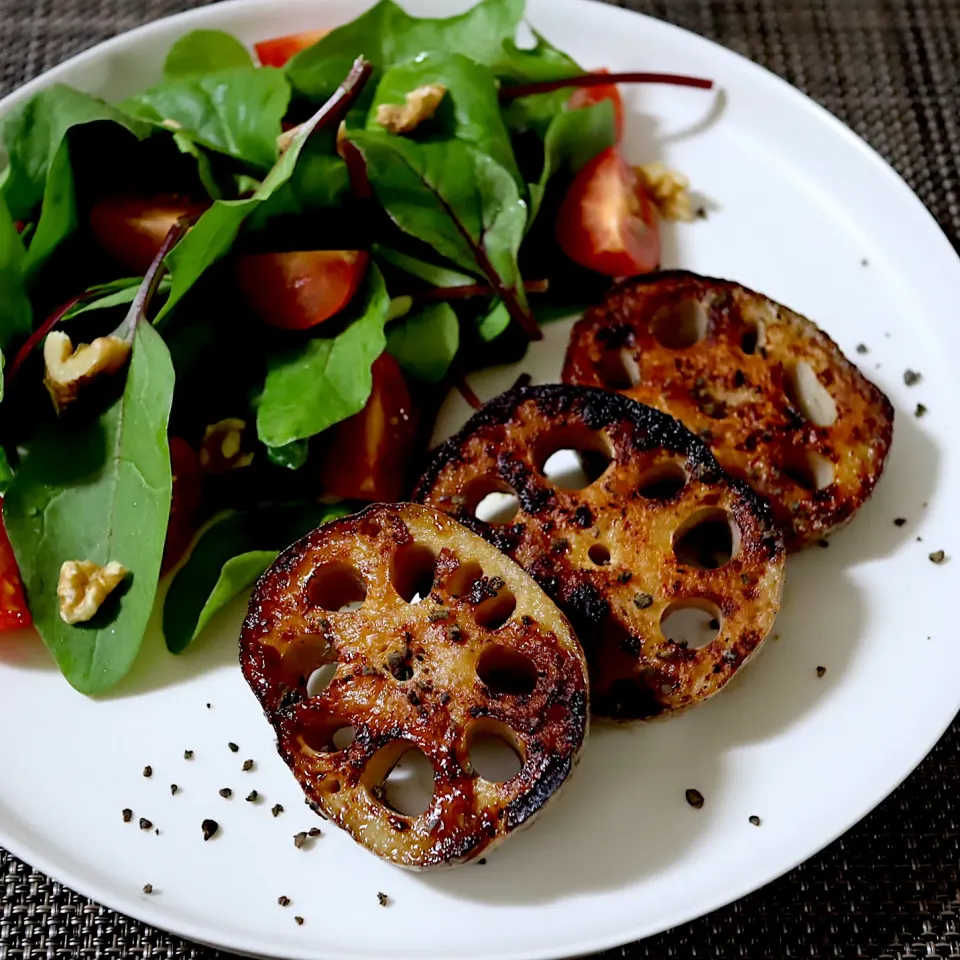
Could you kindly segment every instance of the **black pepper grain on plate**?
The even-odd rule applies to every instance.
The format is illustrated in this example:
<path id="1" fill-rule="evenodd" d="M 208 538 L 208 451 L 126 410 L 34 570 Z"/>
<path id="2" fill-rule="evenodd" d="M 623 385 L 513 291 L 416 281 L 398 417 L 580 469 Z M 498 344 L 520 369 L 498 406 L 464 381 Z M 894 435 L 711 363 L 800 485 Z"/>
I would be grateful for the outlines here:
<path id="1" fill-rule="evenodd" d="M 304 846 L 307 841 L 307 836 L 308 836 L 306 831 L 302 831 L 297 834 L 293 837 L 295 848 L 300 849 Z"/>
<path id="2" fill-rule="evenodd" d="M 258 790 L 253 790 L 246 796 L 245 800 L 248 802 L 256 802 L 259 797 Z"/>
<path id="3" fill-rule="evenodd" d="M 695 789 L 687 789 L 685 792 L 685 797 L 688 804 L 695 809 L 699 809 L 703 807 L 704 803 L 704 798 L 701 792 Z"/>
<path id="4" fill-rule="evenodd" d="M 237 753 L 239 750 L 239 746 L 233 742 L 229 742 L 228 747 L 232 753 Z"/>
<path id="5" fill-rule="evenodd" d="M 178 784 L 174 783 L 170 785 L 170 789 L 171 795 L 176 795 L 179 789 Z"/>
<path id="6" fill-rule="evenodd" d="M 283 806 L 278 803 L 271 808 L 271 812 L 274 818 L 278 817 L 284 810 Z"/>
<path id="7" fill-rule="evenodd" d="M 857 353 L 862 355 L 866 354 L 870 351 L 865 343 L 859 343 L 856 348 Z"/>
<path id="8" fill-rule="evenodd" d="M 825 539 L 821 539 L 817 541 L 817 545 L 821 548 L 825 549 L 829 547 L 830 545 L 829 541 Z"/>
<path id="9" fill-rule="evenodd" d="M 232 795 L 232 788 L 226 787 L 219 790 L 219 795 L 223 798 L 230 798 Z"/>
<path id="10" fill-rule="evenodd" d="M 918 403 L 915 410 L 915 417 L 919 419 L 925 416 L 929 409 L 922 403 Z"/>
<path id="11" fill-rule="evenodd" d="M 385 907 L 389 904 L 389 899 L 388 895 L 383 892 L 378 892 L 377 894 L 378 902 L 381 907 Z"/>
<path id="12" fill-rule="evenodd" d="M 143 886 L 143 893 L 149 895 L 153 893 L 153 885 L 150 883 L 148 883 Z"/>
<path id="13" fill-rule="evenodd" d="M 304 922 L 304 918 L 301 916 L 295 916 L 294 918 L 296 923 L 300 926 L 302 926 Z"/>
<path id="14" fill-rule="evenodd" d="M 254 766 L 254 761 L 251 759 L 246 759 L 242 765 L 242 769 L 244 772 L 248 772 L 252 770 Z"/>
<path id="15" fill-rule="evenodd" d="M 315 838 L 321 836 L 321 830 L 316 827 L 312 827 L 308 832 L 308 837 Z"/>
<path id="16" fill-rule="evenodd" d="M 152 768 L 149 764 L 143 768 L 143 776 L 146 778 L 150 778 L 152 775 Z"/>
<path id="17" fill-rule="evenodd" d="M 139 826 L 141 830 L 148 831 L 153 828 L 153 824 L 148 818 L 141 817 L 139 820 Z"/>
<path id="18" fill-rule="evenodd" d="M 929 554 L 930 561 L 938 565 L 945 563 L 948 559 L 944 551 L 942 549 L 933 552 Z"/>
<path id="19" fill-rule="evenodd" d="M 202 829 L 203 839 L 206 842 L 216 835 L 219 829 L 219 824 L 214 819 L 204 819 L 201 825 Z"/>
<path id="20" fill-rule="evenodd" d="M 291 902 L 290 898 L 282 894 L 278 899 L 278 904 L 283 907 L 289 906 Z"/>
<path id="21" fill-rule="evenodd" d="M 129 808 L 123 808 L 122 814 L 123 822 L 127 823 L 131 822 L 133 815 L 133 811 Z"/>
<path id="22" fill-rule="evenodd" d="M 818 678 L 822 678 L 826 672 L 826 666 L 816 666 L 816 673 Z"/>
<path id="23" fill-rule="evenodd" d="M 752 814 L 749 818 L 749 822 L 753 825 L 758 827 L 761 825 L 761 821 L 760 817 Z"/>
<path id="24" fill-rule="evenodd" d="M 902 527 L 908 522 L 906 518 L 899 517 L 894 519 L 894 525 L 898 527 Z"/>
<path id="25" fill-rule="evenodd" d="M 194 751 L 190 749 L 184 750 L 184 760 L 192 760 L 194 756 Z"/>
<path id="26" fill-rule="evenodd" d="M 922 373 L 908 369 L 903 373 L 903 379 L 906 386 L 911 387 L 917 385 L 922 379 Z"/>

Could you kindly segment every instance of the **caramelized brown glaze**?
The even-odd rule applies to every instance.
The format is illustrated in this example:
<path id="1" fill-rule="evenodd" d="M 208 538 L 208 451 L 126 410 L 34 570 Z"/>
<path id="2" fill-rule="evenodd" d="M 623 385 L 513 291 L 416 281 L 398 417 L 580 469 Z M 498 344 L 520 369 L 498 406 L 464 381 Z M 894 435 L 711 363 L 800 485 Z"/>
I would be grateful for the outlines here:
<path id="1" fill-rule="evenodd" d="M 675 419 L 613 392 L 557 385 L 517 388 L 489 402 L 453 437 L 437 450 L 413 498 L 447 512 L 520 563 L 569 616 L 588 655 L 593 714 L 621 720 L 661 716 L 706 698 L 720 689 L 758 648 L 770 629 L 779 606 L 784 573 L 784 543 L 767 505 L 743 482 L 725 475 L 706 446 Z M 553 452 L 566 448 L 609 457 L 611 462 L 594 482 L 580 490 L 561 489 L 544 475 L 543 466 Z M 697 650 L 664 637 L 660 620 L 684 606 L 708 611 L 720 622 L 716 638 Z M 500 525 L 480 521 L 474 512 L 490 491 L 516 491 L 520 508 L 514 520 Z M 692 546 L 695 528 L 729 539 L 731 557 L 698 556 Z"/>
<path id="2" fill-rule="evenodd" d="M 673 415 L 708 442 L 724 469 L 748 482 L 771 502 L 776 518 L 786 532 L 787 547 L 793 551 L 823 537 L 850 520 L 872 492 L 882 472 L 892 438 L 893 411 L 888 399 L 851 364 L 832 340 L 812 322 L 785 307 L 738 284 L 676 271 L 630 281 L 615 288 L 600 305 L 589 310 L 573 329 L 562 375 L 565 383 L 622 390 L 627 396 Z"/>
<path id="3" fill-rule="evenodd" d="M 240 641 L 243 673 L 277 733 L 279 751 L 314 806 L 378 856 L 403 866 L 419 868 L 453 864 L 475 858 L 536 816 L 569 776 L 586 737 L 589 708 L 585 658 L 567 620 L 527 574 L 500 552 L 441 513 L 413 504 L 372 506 L 358 515 L 329 523 L 286 550 L 256 586 Z M 435 790 L 426 811 L 408 817 L 390 807 L 381 785 L 401 757 L 413 747 L 423 751 L 434 769 Z M 473 738 L 493 735 L 511 744 L 523 763 L 519 773 L 502 784 L 481 778 L 468 759 Z M 337 663 L 336 672 L 325 691 L 309 696 L 308 679 L 319 666 Z M 352 726 L 354 741 L 338 750 L 334 734 Z M 356 610 L 340 609 L 361 600 Z"/>

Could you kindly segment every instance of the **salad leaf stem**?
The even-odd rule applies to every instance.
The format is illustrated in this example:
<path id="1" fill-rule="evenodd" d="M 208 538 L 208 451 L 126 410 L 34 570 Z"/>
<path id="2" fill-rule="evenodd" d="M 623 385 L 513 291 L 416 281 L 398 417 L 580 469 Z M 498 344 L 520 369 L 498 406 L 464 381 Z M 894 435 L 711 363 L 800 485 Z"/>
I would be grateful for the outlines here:
<path id="1" fill-rule="evenodd" d="M 569 78 L 503 87 L 499 93 L 500 103 L 507 103 L 522 97 L 547 93 L 566 88 L 601 86 L 622 83 L 644 83 L 683 86 L 707 90 L 713 89 L 714 80 L 673 74 L 644 72 L 626 72 L 624 73 L 593 73 Z"/>
<path id="2" fill-rule="evenodd" d="M 461 374 L 457 377 L 454 385 L 463 398 L 474 410 L 478 410 L 482 407 L 482 403 L 466 379 L 465 375 Z"/>
<path id="3" fill-rule="evenodd" d="M 88 290 L 69 299 L 54 310 L 28 338 L 17 352 L 12 362 L 6 366 L 4 381 L 6 388 L 10 385 L 17 372 L 33 351 L 73 308 L 82 303 L 90 295 Z"/>

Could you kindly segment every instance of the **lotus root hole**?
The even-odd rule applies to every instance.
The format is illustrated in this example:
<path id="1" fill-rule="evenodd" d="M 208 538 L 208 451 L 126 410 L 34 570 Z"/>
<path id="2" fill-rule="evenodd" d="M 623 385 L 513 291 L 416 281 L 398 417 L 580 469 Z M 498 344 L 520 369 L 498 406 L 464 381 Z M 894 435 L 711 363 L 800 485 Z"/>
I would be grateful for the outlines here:
<path id="1" fill-rule="evenodd" d="M 687 475 L 682 465 L 674 461 L 667 461 L 656 465 L 644 475 L 638 486 L 638 491 L 644 499 L 663 501 L 675 499 L 687 484 Z"/>
<path id="2" fill-rule="evenodd" d="M 834 482 L 836 473 L 834 464 L 829 460 L 821 455 L 812 451 L 806 451 L 788 456 L 783 468 L 783 473 L 805 490 L 813 492 L 827 488 Z"/>
<path id="3" fill-rule="evenodd" d="M 308 696 L 312 698 L 320 695 L 328 688 L 333 680 L 339 664 L 336 662 L 322 664 L 312 671 L 307 679 L 306 690 Z"/>
<path id="4" fill-rule="evenodd" d="M 314 606 L 332 612 L 348 612 L 359 608 L 366 598 L 366 585 L 362 575 L 353 565 L 342 561 L 335 561 L 321 565 L 310 578 L 306 589 L 308 601 Z"/>
<path id="5" fill-rule="evenodd" d="M 787 395 L 791 403 L 802 415 L 806 420 L 820 427 L 828 427 L 834 425 L 838 417 L 837 405 L 830 393 L 820 380 L 810 364 L 805 361 L 800 361 L 787 371 L 784 383 Z"/>
<path id="6" fill-rule="evenodd" d="M 519 499 L 515 491 L 504 481 L 496 477 L 481 477 L 469 483 L 466 489 L 466 511 L 481 522 L 493 525 L 507 524 L 513 521 L 520 509 Z"/>
<path id="7" fill-rule="evenodd" d="M 698 649 L 712 642 L 718 635 L 721 623 L 719 609 L 709 601 L 693 599 L 681 599 L 673 602 L 666 608 L 661 618 L 660 625 L 661 632 L 665 640 L 692 649 Z"/>
<path id="8" fill-rule="evenodd" d="M 516 608 L 517 603 L 515 595 L 509 590 L 502 587 L 496 595 L 484 600 L 473 609 L 473 617 L 478 626 L 490 630 L 497 630 L 504 626 L 513 614 Z"/>
<path id="9" fill-rule="evenodd" d="M 588 550 L 588 555 L 591 562 L 597 566 L 605 566 L 609 564 L 611 559 L 611 555 L 609 549 L 604 545 L 600 543 L 593 543 Z"/>
<path id="10" fill-rule="evenodd" d="M 709 320 L 705 306 L 698 298 L 687 297 L 677 302 L 660 308 L 654 316 L 651 329 L 654 336 L 661 345 L 669 349 L 685 349 L 693 346 L 706 336 L 709 324 Z"/>
<path id="11" fill-rule="evenodd" d="M 340 717 L 325 716 L 317 720 L 308 717 L 300 731 L 300 741 L 302 746 L 316 754 L 334 753 L 345 749 L 354 741 L 356 734 L 356 728 Z"/>
<path id="12" fill-rule="evenodd" d="M 674 551 L 678 564 L 698 569 L 711 570 L 723 567 L 736 555 L 739 547 L 739 529 L 726 511 L 715 508 L 706 508 L 695 512 L 674 534 Z"/>
<path id="13" fill-rule="evenodd" d="M 409 741 L 392 741 L 377 751 L 369 761 L 363 776 L 372 795 L 391 810 L 406 817 L 418 817 L 428 809 L 435 793 L 435 773 L 432 763 L 419 747 Z"/>
<path id="14" fill-rule="evenodd" d="M 599 378 L 604 387 L 613 390 L 625 390 L 633 387 L 640 383 L 641 379 L 640 367 L 633 352 L 625 347 L 618 349 L 605 349 L 602 354 L 598 369 Z"/>
<path id="15" fill-rule="evenodd" d="M 475 561 L 460 562 L 449 576 L 446 582 L 446 588 L 451 597 L 459 599 L 468 595 L 473 587 L 483 576 L 483 568 Z"/>
<path id="16" fill-rule="evenodd" d="M 537 468 L 555 487 L 565 490 L 581 490 L 596 482 L 606 471 L 612 461 L 612 450 L 609 442 L 601 433 L 580 427 L 565 427 L 551 432 L 536 441 L 533 454 Z"/>
<path id="17" fill-rule="evenodd" d="M 390 579 L 396 593 L 407 603 L 417 603 L 429 596 L 433 588 L 436 571 L 436 555 L 430 548 L 421 544 L 414 543 L 404 545 L 396 549 L 391 560 L 390 569 Z"/>
<path id="18" fill-rule="evenodd" d="M 525 752 L 522 742 L 512 728 L 505 723 L 491 718 L 482 718 L 473 722 L 468 729 L 466 736 L 467 752 L 470 766 L 477 776 L 489 782 L 500 783 L 509 781 L 522 770 L 525 758 Z"/>
<path id="19" fill-rule="evenodd" d="M 520 652 L 499 644 L 494 644 L 487 647 L 482 653 L 477 664 L 477 676 L 492 694 L 525 695 L 532 693 L 536 686 L 538 676 L 536 666 L 530 658 Z"/>

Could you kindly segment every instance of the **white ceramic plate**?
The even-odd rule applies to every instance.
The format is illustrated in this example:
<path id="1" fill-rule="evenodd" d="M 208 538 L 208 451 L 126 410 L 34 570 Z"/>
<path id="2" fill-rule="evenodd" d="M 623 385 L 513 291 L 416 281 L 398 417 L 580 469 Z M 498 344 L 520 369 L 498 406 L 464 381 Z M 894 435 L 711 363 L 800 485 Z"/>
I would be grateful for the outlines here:
<path id="1" fill-rule="evenodd" d="M 884 798 L 928 752 L 960 705 L 960 646 L 955 641 L 957 571 L 960 571 L 960 466 L 954 416 L 958 409 L 956 298 L 960 263 L 926 211 L 893 172 L 857 138 L 805 97 L 737 55 L 668 25 L 585 0 L 530 0 L 531 21 L 560 46 L 591 67 L 683 71 L 716 78 L 721 96 L 654 86 L 629 90 L 628 141 L 637 161 L 661 157 L 686 172 L 712 206 L 708 221 L 670 230 L 665 264 L 733 278 L 778 298 L 817 320 L 887 390 L 897 408 L 896 434 L 887 473 L 873 499 L 827 551 L 815 548 L 791 559 L 778 639 L 718 698 L 679 719 L 630 729 L 595 729 L 570 788 L 532 829 L 508 843 L 486 865 L 417 876 L 387 866 L 324 826 L 324 836 L 299 851 L 294 834 L 318 823 L 276 753 L 272 735 L 235 664 L 240 607 L 221 617 L 214 632 L 180 659 L 168 655 L 154 630 L 130 679 L 114 695 L 92 702 L 69 689 L 34 636 L 0 638 L 0 844 L 81 892 L 130 915 L 196 940 L 251 954 L 296 958 L 545 958 L 581 954 L 649 935 L 742 897 L 821 849 Z M 0 105 L 1 110 L 29 95 L 39 84 L 68 82 L 115 99 L 130 94 L 155 77 L 171 40 L 192 27 L 224 27 L 247 41 L 355 17 L 361 0 L 242 0 L 185 13 L 108 42 L 44 76 Z M 558 374 L 567 328 L 555 325 L 520 368 L 553 380 Z M 510 384 L 518 368 L 474 377 L 474 386 L 485 397 Z M 465 4 L 423 0 L 412 12 L 438 15 Z M 683 801 L 686 787 L 701 790 L 706 802 L 699 811 Z M 221 835 L 205 844 L 201 820 L 215 817 Z M 452 402 L 443 423 L 455 427 L 466 411 Z M 942 567 L 927 560 L 942 548 L 958 558 Z M 906 388 L 906 367 L 923 372 L 919 386 Z M 161 833 L 139 831 L 135 818 L 150 818 Z M 931 411 L 921 422 L 912 411 L 919 400 Z M 257 788 L 264 799 L 246 804 L 243 796 Z M 123 824 L 120 810 L 134 809 L 135 823 Z M 275 819 L 269 808 L 279 801 L 286 811 Z"/>

